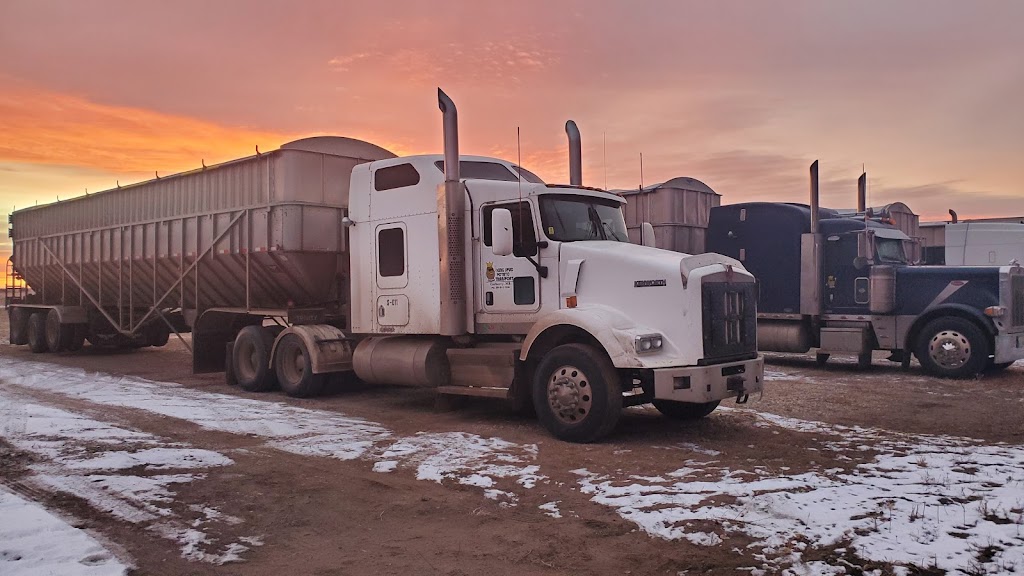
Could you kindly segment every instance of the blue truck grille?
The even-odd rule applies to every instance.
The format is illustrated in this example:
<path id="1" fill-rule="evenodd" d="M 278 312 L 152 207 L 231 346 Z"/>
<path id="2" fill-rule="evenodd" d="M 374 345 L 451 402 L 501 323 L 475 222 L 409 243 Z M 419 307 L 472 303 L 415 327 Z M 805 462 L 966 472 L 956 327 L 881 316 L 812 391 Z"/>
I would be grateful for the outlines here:
<path id="1" fill-rule="evenodd" d="M 706 282 L 702 286 L 702 302 L 704 363 L 717 360 L 719 361 L 756 355 L 756 285 L 751 283 Z"/>
<path id="2" fill-rule="evenodd" d="M 1011 318 L 1013 327 L 1017 327 L 1024 326 L 1024 276 L 1020 275 L 1012 276 L 1011 285 Z"/>

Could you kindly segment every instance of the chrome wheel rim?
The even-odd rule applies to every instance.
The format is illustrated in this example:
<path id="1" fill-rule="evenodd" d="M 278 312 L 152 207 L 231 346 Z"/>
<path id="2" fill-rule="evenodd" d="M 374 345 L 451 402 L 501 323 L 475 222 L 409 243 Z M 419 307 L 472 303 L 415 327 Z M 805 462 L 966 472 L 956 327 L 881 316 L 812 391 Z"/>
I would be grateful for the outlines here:
<path id="1" fill-rule="evenodd" d="M 584 372 L 575 366 L 565 365 L 553 371 L 548 380 L 547 389 L 548 401 L 552 412 L 561 422 L 569 424 L 576 424 L 585 419 L 592 409 L 592 392 L 589 380 Z"/>
<path id="2" fill-rule="evenodd" d="M 969 340 L 962 334 L 953 330 L 944 330 L 935 334 L 929 342 L 929 355 L 932 361 L 944 369 L 956 369 L 962 367 L 970 360 L 972 352 Z"/>

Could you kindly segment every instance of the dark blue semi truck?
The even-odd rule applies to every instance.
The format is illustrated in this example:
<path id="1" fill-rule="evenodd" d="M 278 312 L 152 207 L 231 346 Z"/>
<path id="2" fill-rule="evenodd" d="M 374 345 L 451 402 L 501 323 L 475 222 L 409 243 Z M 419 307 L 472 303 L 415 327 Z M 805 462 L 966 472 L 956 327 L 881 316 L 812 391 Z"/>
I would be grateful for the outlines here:
<path id="1" fill-rule="evenodd" d="M 811 167 L 811 205 L 760 202 L 737 204 L 711 208 L 706 250 L 736 258 L 757 278 L 759 286 L 758 313 L 758 349 L 765 351 L 806 353 L 817 347 L 818 361 L 824 364 L 832 353 L 857 355 L 862 366 L 870 365 L 872 350 L 891 350 L 890 360 L 909 366 L 912 354 L 929 373 L 943 377 L 962 378 L 1005 368 L 1024 356 L 1024 270 L 1019 266 L 987 267 L 913 266 L 916 243 L 895 227 L 862 213 L 852 216 L 817 207 L 817 162 Z"/>

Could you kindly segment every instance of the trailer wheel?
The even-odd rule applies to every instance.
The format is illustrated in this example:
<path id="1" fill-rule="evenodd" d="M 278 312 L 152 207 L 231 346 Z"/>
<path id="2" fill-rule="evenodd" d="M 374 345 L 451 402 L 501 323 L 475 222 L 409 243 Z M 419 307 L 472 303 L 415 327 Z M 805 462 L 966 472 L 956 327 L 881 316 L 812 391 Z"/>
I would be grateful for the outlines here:
<path id="1" fill-rule="evenodd" d="M 273 388 L 277 383 L 276 375 L 270 366 L 270 355 L 274 340 L 272 334 L 263 327 L 254 325 L 243 328 L 235 338 L 232 351 L 232 368 L 236 380 L 242 389 L 253 392 L 261 392 Z"/>
<path id="2" fill-rule="evenodd" d="M 818 366 L 825 366 L 830 358 L 830 353 L 822 353 L 820 352 L 815 354 L 815 361 Z"/>
<path id="3" fill-rule="evenodd" d="M 548 431 L 561 440 L 584 443 L 596 441 L 609 433 L 618 422 L 622 409 L 622 397 L 620 377 L 609 359 L 601 352 L 588 345 L 576 344 L 566 344 L 554 348 L 543 357 L 535 375 L 533 389 L 533 402 L 540 421 Z"/>
<path id="4" fill-rule="evenodd" d="M 857 359 L 857 363 L 858 369 L 863 370 L 871 369 L 870 368 L 872 364 L 872 353 L 871 351 L 858 355 Z"/>
<path id="5" fill-rule="evenodd" d="M 282 390 L 291 397 L 309 397 L 318 394 L 324 386 L 328 376 L 327 374 L 313 374 L 312 369 L 310 355 L 303 340 L 295 334 L 287 334 L 278 343 L 275 355 L 275 365 L 278 382 Z"/>
<path id="6" fill-rule="evenodd" d="M 966 378 L 974 376 L 983 371 L 989 360 L 990 347 L 986 335 L 973 323 L 960 317 L 944 317 L 929 322 L 919 333 L 915 354 L 925 370 L 935 376 L 950 378 Z"/>
<path id="7" fill-rule="evenodd" d="M 24 345 L 28 343 L 28 324 L 31 314 L 31 310 L 19 307 L 10 309 L 9 319 L 10 321 L 10 343 L 13 345 Z"/>
<path id="8" fill-rule="evenodd" d="M 60 352 L 65 350 L 68 343 L 69 329 L 71 326 L 61 324 L 59 314 L 55 309 L 51 309 L 46 313 L 45 320 L 45 336 L 49 350 L 52 352 Z"/>
<path id="9" fill-rule="evenodd" d="M 28 322 L 27 335 L 28 345 L 33 353 L 44 353 L 49 351 L 46 335 L 46 329 L 47 319 L 46 312 L 39 311 L 31 313 Z"/>
<path id="10" fill-rule="evenodd" d="M 684 421 L 696 420 L 710 415 L 719 405 L 721 401 L 715 401 L 704 403 L 692 403 L 661 400 L 653 400 L 653 404 L 657 410 L 670 419 Z"/>
<path id="11" fill-rule="evenodd" d="M 69 325 L 70 332 L 68 336 L 66 349 L 73 352 L 81 350 L 84 344 L 86 338 L 87 326 L 83 324 Z"/>
<path id="12" fill-rule="evenodd" d="M 146 337 L 148 345 L 155 347 L 164 347 L 169 341 L 170 331 L 166 326 L 161 323 L 151 326 L 147 332 Z"/>

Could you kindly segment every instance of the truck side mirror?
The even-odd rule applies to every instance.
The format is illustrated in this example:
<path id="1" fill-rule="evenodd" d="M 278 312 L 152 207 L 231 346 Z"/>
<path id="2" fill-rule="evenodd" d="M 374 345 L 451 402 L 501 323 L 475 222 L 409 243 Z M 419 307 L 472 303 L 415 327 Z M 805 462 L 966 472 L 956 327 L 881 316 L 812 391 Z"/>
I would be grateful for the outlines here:
<path id="1" fill-rule="evenodd" d="M 641 243 L 643 246 L 656 247 L 656 240 L 653 225 L 649 222 L 644 221 L 641 226 Z"/>
<path id="2" fill-rule="evenodd" d="M 491 214 L 491 228 L 492 250 L 495 255 L 500 256 L 507 256 L 513 254 L 513 233 L 512 216 L 510 210 L 503 208 L 495 208 Z"/>

